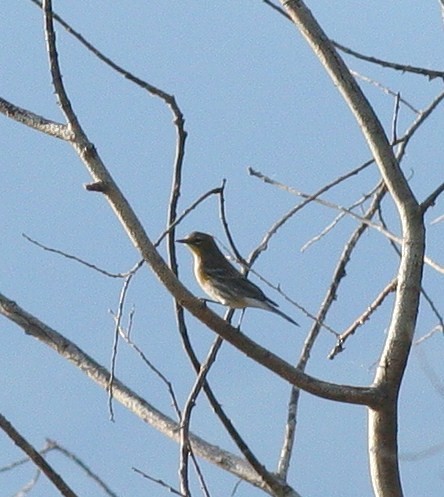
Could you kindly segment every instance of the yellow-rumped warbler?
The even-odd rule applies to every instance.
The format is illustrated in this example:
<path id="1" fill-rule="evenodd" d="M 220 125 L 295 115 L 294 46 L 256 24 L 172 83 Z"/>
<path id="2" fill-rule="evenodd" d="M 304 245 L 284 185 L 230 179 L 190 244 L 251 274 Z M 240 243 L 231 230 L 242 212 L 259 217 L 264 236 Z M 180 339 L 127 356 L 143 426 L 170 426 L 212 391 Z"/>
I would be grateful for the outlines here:
<path id="1" fill-rule="evenodd" d="M 194 274 L 200 286 L 211 298 L 224 305 L 234 309 L 244 309 L 249 306 L 263 309 L 277 314 L 293 324 L 299 326 L 294 320 L 278 309 L 278 305 L 266 296 L 260 288 L 250 281 L 231 264 L 225 257 L 218 247 L 212 235 L 196 231 L 191 233 L 185 238 L 176 242 L 185 243 L 192 252 L 194 260 Z"/>

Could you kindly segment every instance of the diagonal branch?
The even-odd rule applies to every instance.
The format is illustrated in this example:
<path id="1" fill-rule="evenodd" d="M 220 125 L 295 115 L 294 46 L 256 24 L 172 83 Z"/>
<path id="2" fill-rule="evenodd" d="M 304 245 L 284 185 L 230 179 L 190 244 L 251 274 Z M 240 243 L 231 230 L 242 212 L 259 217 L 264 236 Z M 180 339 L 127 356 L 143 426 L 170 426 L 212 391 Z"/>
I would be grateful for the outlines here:
<path id="1" fill-rule="evenodd" d="M 335 47 L 343 52 L 356 58 L 368 62 L 379 65 L 382 67 L 389 68 L 405 73 L 409 73 L 426 76 L 431 80 L 437 78 L 444 79 L 444 72 L 425 68 L 392 62 L 371 56 L 364 55 L 337 42 L 333 41 L 331 42 Z"/>
<path id="2" fill-rule="evenodd" d="M 444 191 L 444 181 L 440 186 L 433 191 L 422 203 L 421 206 L 422 211 L 425 213 L 427 209 L 428 209 L 434 205 L 437 199 Z"/>
<path id="3" fill-rule="evenodd" d="M 12 425 L 4 416 L 0 414 L 0 427 L 13 441 L 19 448 L 25 452 L 34 463 L 47 477 L 61 493 L 64 497 L 77 497 L 77 494 L 73 492 L 69 486 L 43 457 Z"/>
<path id="4" fill-rule="evenodd" d="M 344 344 L 347 339 L 356 332 L 357 329 L 365 323 L 376 310 L 382 304 L 389 294 L 395 291 L 397 283 L 395 278 L 394 280 L 390 281 L 361 315 L 339 336 L 336 344 L 328 355 L 328 358 L 332 360 L 340 353 L 344 351 Z"/>
<path id="5" fill-rule="evenodd" d="M 102 366 L 72 342 L 23 309 L 14 302 L 0 294 L 0 313 L 23 329 L 25 333 L 35 338 L 52 349 L 79 369 L 106 391 L 110 379 L 110 373 Z M 179 442 L 180 425 L 176 422 L 152 406 L 119 380 L 114 377 L 113 390 L 113 398 L 142 420 L 173 440 Z M 262 482 L 257 479 L 256 472 L 252 470 L 251 466 L 242 459 L 233 454 L 207 442 L 194 434 L 190 432 L 189 439 L 194 453 L 238 477 L 250 482 L 254 485 L 260 487 Z"/>
<path id="6" fill-rule="evenodd" d="M 17 122 L 25 125 L 36 130 L 57 138 L 67 141 L 72 140 L 74 136 L 72 132 L 66 124 L 62 124 L 45 118 L 30 111 L 17 106 L 0 97 L 0 113 L 1 113 Z"/>

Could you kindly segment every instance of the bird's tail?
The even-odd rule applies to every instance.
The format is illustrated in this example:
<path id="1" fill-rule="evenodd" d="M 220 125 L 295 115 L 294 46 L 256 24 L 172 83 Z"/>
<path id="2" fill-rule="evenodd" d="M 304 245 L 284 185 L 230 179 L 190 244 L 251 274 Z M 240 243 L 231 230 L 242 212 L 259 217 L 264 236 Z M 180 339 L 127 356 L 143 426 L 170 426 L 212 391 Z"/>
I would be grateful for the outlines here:
<path id="1" fill-rule="evenodd" d="M 270 305 L 269 308 L 269 310 L 279 315 L 294 325 L 300 327 L 300 325 L 290 317 L 276 307 Z"/>

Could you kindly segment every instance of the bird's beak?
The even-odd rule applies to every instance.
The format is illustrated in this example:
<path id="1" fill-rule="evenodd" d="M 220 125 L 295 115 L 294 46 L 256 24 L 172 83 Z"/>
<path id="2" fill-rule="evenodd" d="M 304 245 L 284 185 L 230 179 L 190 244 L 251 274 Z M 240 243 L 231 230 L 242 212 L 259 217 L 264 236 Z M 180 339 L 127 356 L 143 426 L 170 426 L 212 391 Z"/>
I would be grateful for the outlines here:
<path id="1" fill-rule="evenodd" d="M 178 243 L 182 243 L 187 244 L 188 242 L 188 240 L 186 239 L 177 239 L 176 242 Z"/>

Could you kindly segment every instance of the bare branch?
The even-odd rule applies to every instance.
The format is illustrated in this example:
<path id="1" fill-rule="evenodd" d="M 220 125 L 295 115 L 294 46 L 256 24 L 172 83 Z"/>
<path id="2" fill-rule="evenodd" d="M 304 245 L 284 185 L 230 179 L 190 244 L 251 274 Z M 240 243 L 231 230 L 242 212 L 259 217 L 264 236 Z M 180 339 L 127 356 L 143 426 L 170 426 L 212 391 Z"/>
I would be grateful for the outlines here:
<path id="1" fill-rule="evenodd" d="M 346 212 L 340 212 L 329 225 L 326 226 L 319 234 L 315 236 L 304 244 L 301 248 L 301 252 L 305 251 L 309 247 L 314 243 L 318 241 L 333 229 L 339 222 L 342 219 L 346 216 Z M 377 192 L 378 186 L 366 194 L 365 194 L 359 199 L 346 209 L 352 210 L 359 206 L 361 206 L 370 198 Z"/>
<path id="2" fill-rule="evenodd" d="M 110 420 L 114 422 L 114 413 L 112 401 L 113 399 L 113 387 L 114 381 L 119 337 L 121 326 L 121 322 L 123 314 L 123 309 L 126 297 L 130 282 L 132 278 L 133 274 L 130 274 L 124 281 L 121 291 L 119 299 L 118 308 L 117 314 L 115 318 L 115 323 L 114 338 L 111 357 L 110 379 L 107 387 L 108 397 L 108 405 L 110 416 Z"/>
<path id="3" fill-rule="evenodd" d="M 421 293 L 423 297 L 429 306 L 432 312 L 437 319 L 440 325 L 444 330 L 444 322 L 443 317 L 441 313 L 438 309 L 433 300 L 428 294 L 424 288 L 425 287 L 421 287 Z M 378 211 L 379 219 L 385 228 L 387 226 L 382 214 L 382 209 L 380 207 Z M 400 258 L 401 256 L 401 252 L 399 248 L 395 243 L 391 243 L 393 249 Z"/>
<path id="4" fill-rule="evenodd" d="M 379 82 L 367 76 L 365 76 L 353 70 L 349 70 L 353 75 L 353 76 L 374 86 L 379 89 L 384 93 L 392 96 L 396 98 L 400 93 L 395 91 L 390 89 L 390 88 L 383 85 Z M 416 114 L 419 114 L 420 111 L 417 109 L 405 99 L 399 96 L 399 101 Z M 392 140 L 392 144 L 396 142 L 396 140 Z"/>
<path id="5" fill-rule="evenodd" d="M 173 95 L 171 95 L 157 87 L 146 82 L 134 75 L 117 64 L 99 50 L 82 35 L 71 26 L 60 16 L 52 12 L 52 7 L 51 10 L 51 19 L 55 19 L 65 30 L 75 38 L 88 50 L 112 69 L 120 74 L 133 83 L 146 90 L 152 95 L 161 98 L 170 108 L 174 118 L 180 120 L 181 112 L 176 103 Z M 45 9 L 44 4 L 39 0 L 32 0 L 30 1 L 40 8 Z"/>
<path id="6" fill-rule="evenodd" d="M 130 331 L 126 332 L 122 326 L 119 326 L 119 331 L 120 335 L 129 346 L 138 354 L 142 361 L 165 385 L 167 389 L 169 395 L 171 399 L 172 405 L 176 414 L 177 418 L 180 419 L 181 413 L 175 392 L 172 384 L 167 378 L 148 358 L 145 354 L 140 348 L 130 337 Z M 112 313 L 115 320 L 117 323 L 117 317 Z"/>
<path id="7" fill-rule="evenodd" d="M 85 474 L 95 482 L 105 493 L 111 497 L 117 497 L 116 493 L 110 489 L 108 485 L 95 473 L 77 456 L 75 454 L 59 444 L 59 443 L 53 440 L 47 439 L 48 449 L 51 450 L 55 450 L 59 452 L 72 461 L 79 467 L 80 467 Z"/>
<path id="8" fill-rule="evenodd" d="M 0 97 L 0 113 L 4 114 L 7 117 L 36 130 L 57 138 L 67 141 L 71 141 L 74 137 L 73 133 L 66 124 L 58 123 L 33 113 L 30 111 L 17 106 Z"/>
<path id="9" fill-rule="evenodd" d="M 442 71 L 431 70 L 426 68 L 419 67 L 391 62 L 374 57 L 365 55 L 347 47 L 333 40 L 330 40 L 332 44 L 336 48 L 349 55 L 351 55 L 358 59 L 392 69 L 405 73 L 406 72 L 426 76 L 431 80 L 437 78 L 444 79 L 444 72 Z M 262 1 L 288 20 L 293 21 L 292 17 L 283 9 L 276 5 L 270 0 L 264 0 Z M 284 7 L 288 2 L 282 1 Z"/>
<path id="10" fill-rule="evenodd" d="M 220 337 L 217 337 L 210 350 L 205 361 L 202 365 L 190 393 L 189 394 L 182 413 L 180 425 L 180 460 L 179 471 L 180 487 L 181 493 L 189 497 L 190 495 L 188 476 L 188 456 L 190 451 L 189 438 L 189 433 L 192 409 L 194 408 L 197 398 L 205 383 L 207 375 L 212 365 L 215 363 L 219 349 L 222 345 L 223 341 Z"/>
<path id="11" fill-rule="evenodd" d="M 82 259 L 74 255 L 68 253 L 61 250 L 52 248 L 41 243 L 33 239 L 24 233 L 21 234 L 26 240 L 44 250 L 53 253 L 57 254 L 61 256 L 79 263 L 104 275 L 113 278 L 125 278 L 134 273 L 140 266 L 138 262 L 130 271 L 123 273 L 112 273 Z"/>
<path id="12" fill-rule="evenodd" d="M 375 113 L 343 61 L 339 56 L 312 14 L 302 1 L 282 0 L 283 5 L 292 19 L 322 63 L 354 115 L 371 150 L 386 185 L 396 205 L 401 221 L 403 232 L 403 245 L 394 310 L 383 352 L 376 372 L 375 384 L 386 393 L 386 401 L 376 410 L 370 410 L 369 450 L 371 471 L 375 493 L 380 496 L 390 497 L 401 496 L 402 492 L 397 455 L 397 397 L 411 346 L 418 311 L 425 245 L 425 233 L 422 212 L 391 148 L 382 126 Z"/>
<path id="13" fill-rule="evenodd" d="M 2 414 L 0 414 L 0 427 L 19 448 L 25 452 L 34 463 L 47 477 L 50 480 L 63 496 L 68 497 L 78 497 L 67 484 L 53 468 L 46 461 L 38 451 L 22 436 Z"/>
<path id="14" fill-rule="evenodd" d="M 250 268 L 250 266 L 240 253 L 234 241 L 227 219 L 225 207 L 225 189 L 226 181 L 224 178 L 219 198 L 219 208 L 220 218 L 222 222 L 223 228 L 232 251 L 234 254 L 237 261 L 242 264 L 243 268 L 243 273 L 247 275 Z"/>
<path id="15" fill-rule="evenodd" d="M 432 330 L 421 337 L 417 340 L 415 341 L 415 345 L 419 345 L 424 342 L 428 340 L 434 335 L 437 333 L 444 333 L 444 325 L 440 324 L 435 326 L 434 326 Z"/>
<path id="16" fill-rule="evenodd" d="M 203 473 L 195 455 L 191 449 L 190 453 L 199 483 L 200 483 L 201 489 L 203 493 L 204 497 L 211 497 L 211 495 L 209 491 L 208 486 L 205 480 Z"/>
<path id="17" fill-rule="evenodd" d="M 45 0 L 45 21 L 50 59 L 51 72 L 61 106 L 69 122 L 75 133 L 76 139 L 72 144 L 90 172 L 94 180 L 106 185 L 105 194 L 110 203 L 134 244 L 155 273 L 165 286 L 175 297 L 180 306 L 186 307 L 189 311 L 210 328 L 237 348 L 286 379 L 291 382 L 295 380 L 300 387 L 318 395 L 354 403 L 374 403 L 376 399 L 373 388 L 357 387 L 345 387 L 317 380 L 299 372 L 284 361 L 239 332 L 207 307 L 187 290 L 180 283 L 156 250 L 137 217 L 128 202 L 120 191 L 98 155 L 96 149 L 89 141 L 73 112 L 62 83 L 57 57 L 50 5 L 50 0 Z"/>
<path id="18" fill-rule="evenodd" d="M 440 186 L 433 191 L 421 204 L 421 208 L 424 214 L 426 212 L 428 208 L 434 206 L 437 199 L 444 191 L 444 181 Z"/>
<path id="19" fill-rule="evenodd" d="M 371 63 L 405 73 L 410 73 L 425 76 L 430 80 L 437 78 L 444 79 L 444 71 L 438 71 L 425 68 L 392 62 L 381 59 L 371 56 L 364 55 L 337 42 L 332 40 L 332 43 L 335 47 L 343 52 L 356 58 Z"/>
<path id="20" fill-rule="evenodd" d="M 274 284 L 264 277 L 259 273 L 253 269 L 249 270 L 253 274 L 270 288 L 276 291 L 280 295 L 288 302 L 294 306 L 310 319 L 316 322 L 317 318 L 315 315 L 289 296 L 282 288 L 278 283 L 278 285 Z M 331 327 L 324 322 L 319 325 L 335 336 L 340 335 Z"/>
<path id="21" fill-rule="evenodd" d="M 262 0 L 262 1 L 273 9 L 288 20 L 292 21 L 291 20 L 291 18 L 282 8 L 275 4 L 270 0 Z"/>
<path id="22" fill-rule="evenodd" d="M 23 497 L 30 493 L 31 491 L 36 485 L 42 473 L 40 469 L 37 469 L 34 475 L 30 481 L 24 485 L 23 486 L 19 491 L 15 493 L 12 497 Z"/>
<path id="23" fill-rule="evenodd" d="M 395 96 L 395 102 L 393 115 L 392 122 L 392 131 L 391 142 L 396 144 L 397 140 L 397 136 L 398 120 L 400 108 L 400 93 L 398 92 Z"/>
<path id="24" fill-rule="evenodd" d="M 345 245 L 335 269 L 331 283 L 322 302 L 317 315 L 306 339 L 297 364 L 297 370 L 305 371 L 312 350 L 320 332 L 321 326 L 336 298 L 340 283 L 346 274 L 346 267 L 358 242 L 367 229 L 368 225 L 363 223 L 357 227 Z M 278 466 L 278 474 L 285 478 L 288 472 L 296 434 L 296 429 L 297 413 L 300 396 L 300 389 L 293 387 L 291 390 L 288 406 L 286 428 Z M 364 215 L 365 219 L 371 219 L 375 213 L 386 192 L 384 185 L 379 183 L 372 203 Z"/>
<path id="25" fill-rule="evenodd" d="M 314 196 L 296 190 L 293 188 L 276 181 L 261 173 L 254 171 L 254 175 L 261 178 L 265 182 L 273 185 L 288 192 L 310 200 L 325 206 L 339 211 L 349 215 L 358 221 L 374 229 L 385 236 L 388 239 L 402 246 L 402 239 L 391 232 L 383 226 L 372 221 L 364 216 L 360 216 L 350 209 L 319 198 L 311 198 Z M 428 256 L 424 256 L 424 262 L 437 271 L 444 274 L 444 267 L 433 260 Z M 264 239 L 260 246 L 265 248 L 267 247 L 268 240 Z M 293 208 L 286 216 L 287 216 L 297 208 Z"/>
<path id="26" fill-rule="evenodd" d="M 162 480 L 150 476 L 144 472 L 137 468 L 133 467 L 132 469 L 137 473 L 144 477 L 145 478 L 167 489 L 167 490 L 175 495 L 178 495 L 182 497 L 186 497 L 186 496 L 176 489 Z"/>
<path id="27" fill-rule="evenodd" d="M 219 195 L 221 191 L 221 187 L 217 187 L 208 191 L 203 194 L 187 208 L 183 212 L 182 214 L 178 216 L 172 224 L 166 228 L 166 229 L 159 237 L 154 244 L 155 247 L 159 246 L 162 241 L 168 234 L 175 227 L 191 212 L 201 203 L 205 200 L 212 195 Z"/>
<path id="28" fill-rule="evenodd" d="M 106 390 L 110 380 L 110 373 L 76 345 L 36 318 L 22 309 L 14 302 L 0 294 L 0 313 L 23 329 L 28 335 L 32 336 L 51 348 L 78 368 L 101 387 Z M 113 388 L 114 399 L 119 402 L 139 418 L 176 442 L 179 442 L 179 424 L 155 408 L 121 382 L 114 377 Z M 256 473 L 247 462 L 233 454 L 207 442 L 199 437 L 190 433 L 190 441 L 193 451 L 198 455 L 212 462 L 216 465 L 258 487 L 262 487 L 262 481 L 258 479 Z"/>
<path id="29" fill-rule="evenodd" d="M 422 124 L 426 121 L 442 101 L 444 98 L 444 91 L 440 92 L 426 108 L 420 111 L 417 117 L 409 128 L 400 140 L 399 147 L 397 154 L 397 158 L 400 163 L 405 153 L 408 144 Z"/>
<path id="30" fill-rule="evenodd" d="M 436 224 L 443 221 L 444 219 L 444 215 L 441 215 L 436 218 L 430 223 L 431 225 Z"/>
<path id="31" fill-rule="evenodd" d="M 281 227 L 295 214 L 311 202 L 319 200 L 318 198 L 324 193 L 347 179 L 359 173 L 370 165 L 374 163 L 374 160 L 370 160 L 336 179 L 324 186 L 312 195 L 301 195 L 306 199 L 302 202 L 293 208 L 269 229 L 259 246 L 252 252 L 248 258 L 249 263 L 253 264 L 262 251 L 266 250 L 270 239 L 277 231 Z M 273 184 L 284 189 L 289 189 L 286 186 L 273 180 L 265 175 L 249 167 L 248 171 L 250 175 L 257 177 L 268 183 Z"/>
<path id="32" fill-rule="evenodd" d="M 379 294 L 375 299 L 368 307 L 339 337 L 337 343 L 328 355 L 328 359 L 334 359 L 336 355 L 344 350 L 343 346 L 345 342 L 350 336 L 354 334 L 357 329 L 365 323 L 376 310 L 384 301 L 389 294 L 395 291 L 396 287 L 396 280 L 392 280 Z"/>

